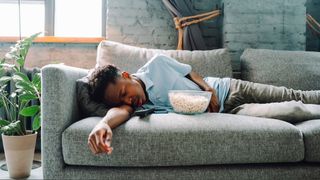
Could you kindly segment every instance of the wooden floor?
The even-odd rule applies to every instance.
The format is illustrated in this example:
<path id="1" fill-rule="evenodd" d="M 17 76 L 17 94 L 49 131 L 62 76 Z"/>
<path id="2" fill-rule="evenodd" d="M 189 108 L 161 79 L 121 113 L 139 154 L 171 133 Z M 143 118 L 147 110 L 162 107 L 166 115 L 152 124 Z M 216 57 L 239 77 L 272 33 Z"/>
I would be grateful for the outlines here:
<path id="1" fill-rule="evenodd" d="M 42 167 L 38 167 L 40 168 L 32 169 L 30 176 L 26 179 L 43 179 Z M 0 179 L 10 179 L 8 172 L 9 171 L 5 171 L 1 169 L 0 170 Z M 1 167 L 4 163 L 5 165 L 5 155 L 2 153 L 0 153 L 0 165 Z M 41 161 L 41 154 L 39 153 L 35 153 L 34 160 L 39 161 Z"/>

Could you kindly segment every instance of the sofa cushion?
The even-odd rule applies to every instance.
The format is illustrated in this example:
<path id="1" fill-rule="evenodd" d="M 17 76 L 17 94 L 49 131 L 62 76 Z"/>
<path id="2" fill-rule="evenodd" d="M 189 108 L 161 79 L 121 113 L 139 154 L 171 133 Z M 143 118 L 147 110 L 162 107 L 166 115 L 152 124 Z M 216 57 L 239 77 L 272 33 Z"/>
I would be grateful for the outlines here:
<path id="1" fill-rule="evenodd" d="M 303 122 L 296 125 L 296 127 L 302 131 L 305 145 L 305 161 L 314 162 L 320 162 L 320 120 L 318 119 L 316 120 L 312 120 Z"/>
<path id="2" fill-rule="evenodd" d="M 222 49 L 202 51 L 175 50 L 170 50 L 150 49 L 131 46 L 123 44 L 117 42 L 107 41 L 102 41 L 98 47 L 97 58 L 97 66 L 105 65 L 110 63 L 115 65 L 121 69 L 129 72 L 134 73 L 156 54 L 164 54 L 178 60 L 183 63 L 190 64 L 196 72 L 203 76 L 224 77 L 232 77 L 232 71 L 231 60 L 227 49 Z"/>
<path id="3" fill-rule="evenodd" d="M 113 138 L 112 145 L 114 149 L 113 153 L 109 156 L 105 154 L 93 155 L 89 149 L 87 143 L 87 139 L 89 134 L 95 125 L 101 118 L 93 117 L 82 120 L 73 124 L 64 131 L 62 137 L 62 145 L 63 155 L 65 163 L 72 165 L 120 166 L 168 166 L 191 165 L 225 164 L 248 163 L 294 162 L 303 160 L 304 156 L 304 146 L 301 132 L 293 125 L 279 120 L 227 114 L 207 113 L 191 116 L 172 113 L 167 114 L 153 114 L 145 118 L 133 117 L 125 123 L 113 130 Z"/>
<path id="4" fill-rule="evenodd" d="M 308 90 L 320 90 L 320 70 L 320 52 L 292 51 L 276 50 L 254 49 L 246 49 L 241 57 L 241 73 L 242 79 L 254 82 L 262 83 L 280 86 L 284 86 L 295 89 Z"/>

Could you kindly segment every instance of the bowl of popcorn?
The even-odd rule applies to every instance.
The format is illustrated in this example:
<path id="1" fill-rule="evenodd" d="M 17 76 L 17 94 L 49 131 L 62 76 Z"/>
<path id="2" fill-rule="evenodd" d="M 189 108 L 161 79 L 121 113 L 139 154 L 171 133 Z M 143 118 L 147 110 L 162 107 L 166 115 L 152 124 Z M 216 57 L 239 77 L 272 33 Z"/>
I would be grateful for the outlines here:
<path id="1" fill-rule="evenodd" d="M 208 107 L 211 97 L 212 93 L 207 91 L 186 90 L 170 90 L 168 94 L 170 103 L 176 113 L 189 114 L 197 114 L 205 112 Z"/>

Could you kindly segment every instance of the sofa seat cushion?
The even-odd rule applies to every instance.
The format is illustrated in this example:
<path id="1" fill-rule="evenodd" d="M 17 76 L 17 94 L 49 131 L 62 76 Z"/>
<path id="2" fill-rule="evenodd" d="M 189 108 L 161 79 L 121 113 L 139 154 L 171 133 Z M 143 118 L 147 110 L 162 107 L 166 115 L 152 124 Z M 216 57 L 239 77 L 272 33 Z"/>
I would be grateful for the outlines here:
<path id="1" fill-rule="evenodd" d="M 208 113 L 190 116 L 172 113 L 167 114 L 153 114 L 145 118 L 133 117 L 130 120 L 113 130 L 113 138 L 112 145 L 114 149 L 113 153 L 110 155 L 103 154 L 93 155 L 89 149 L 87 143 L 88 135 L 101 118 L 93 117 L 84 119 L 73 124 L 64 131 L 62 137 L 62 145 L 63 155 L 65 163 L 72 165 L 118 166 L 169 166 L 223 164 L 252 163 L 291 162 L 295 162 L 303 160 L 304 156 L 304 147 L 302 134 L 294 125 L 279 120 L 228 114 Z"/>
<path id="2" fill-rule="evenodd" d="M 302 131 L 305 145 L 305 161 L 312 162 L 320 162 L 320 120 L 319 119 L 315 120 L 311 120 L 300 123 L 295 126 Z"/>

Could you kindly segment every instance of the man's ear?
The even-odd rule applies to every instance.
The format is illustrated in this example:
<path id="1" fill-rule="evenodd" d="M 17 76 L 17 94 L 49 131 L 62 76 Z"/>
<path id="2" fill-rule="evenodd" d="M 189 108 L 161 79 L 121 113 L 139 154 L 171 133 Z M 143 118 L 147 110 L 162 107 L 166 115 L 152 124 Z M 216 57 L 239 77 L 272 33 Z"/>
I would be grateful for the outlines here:
<path id="1" fill-rule="evenodd" d="M 121 73 L 121 76 L 124 78 L 130 78 L 130 74 L 128 72 L 124 71 Z"/>

